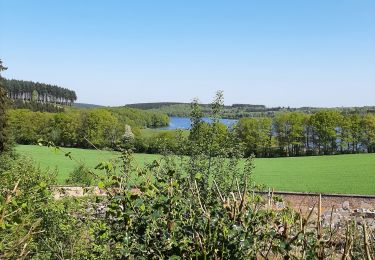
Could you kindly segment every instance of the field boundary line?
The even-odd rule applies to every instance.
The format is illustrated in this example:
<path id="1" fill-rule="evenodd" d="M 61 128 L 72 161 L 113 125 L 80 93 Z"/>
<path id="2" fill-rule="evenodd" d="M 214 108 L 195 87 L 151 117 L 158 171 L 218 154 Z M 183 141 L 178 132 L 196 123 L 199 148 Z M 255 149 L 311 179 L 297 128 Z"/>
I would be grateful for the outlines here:
<path id="1" fill-rule="evenodd" d="M 375 199 L 375 195 L 357 194 L 349 194 L 329 193 L 309 192 L 303 192 L 283 191 L 273 191 L 274 196 L 275 195 L 287 195 L 308 196 L 317 196 L 321 195 L 323 197 L 337 197 L 358 198 L 364 198 Z M 86 186 L 66 185 L 54 185 L 50 187 L 53 188 L 58 188 L 62 189 L 67 188 L 67 189 L 71 188 L 75 188 L 92 189 L 98 188 L 98 186 Z M 268 191 L 255 191 L 256 194 L 268 194 Z"/>
<path id="2" fill-rule="evenodd" d="M 274 191 L 273 194 L 276 195 L 289 195 L 308 196 L 317 196 L 321 195 L 323 197 L 339 197 L 358 198 L 370 198 L 375 199 L 375 195 L 355 194 L 346 194 L 332 193 L 328 193 L 308 192 L 302 192 L 282 191 Z M 268 191 L 255 191 L 255 193 L 262 194 L 268 194 Z"/>

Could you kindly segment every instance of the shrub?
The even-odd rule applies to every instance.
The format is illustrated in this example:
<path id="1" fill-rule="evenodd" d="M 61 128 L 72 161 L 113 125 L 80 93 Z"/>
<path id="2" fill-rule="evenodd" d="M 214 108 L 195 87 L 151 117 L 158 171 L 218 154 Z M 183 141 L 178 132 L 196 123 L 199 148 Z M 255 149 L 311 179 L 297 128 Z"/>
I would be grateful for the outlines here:
<path id="1" fill-rule="evenodd" d="M 69 178 L 66 181 L 67 184 L 81 185 L 90 186 L 93 182 L 95 178 L 94 178 L 93 174 L 84 164 L 80 164 L 69 174 Z"/>
<path id="2" fill-rule="evenodd" d="M 97 246 L 90 241 L 94 241 L 91 231 L 95 221 L 85 221 L 87 218 L 88 200 L 67 199 L 57 200 L 53 198 L 55 179 L 54 173 L 42 171 L 34 166 L 31 160 L 22 157 L 0 156 L 0 174 L 0 259 L 92 259 L 99 258 L 108 259 L 102 250 L 98 252 L 94 250 Z"/>

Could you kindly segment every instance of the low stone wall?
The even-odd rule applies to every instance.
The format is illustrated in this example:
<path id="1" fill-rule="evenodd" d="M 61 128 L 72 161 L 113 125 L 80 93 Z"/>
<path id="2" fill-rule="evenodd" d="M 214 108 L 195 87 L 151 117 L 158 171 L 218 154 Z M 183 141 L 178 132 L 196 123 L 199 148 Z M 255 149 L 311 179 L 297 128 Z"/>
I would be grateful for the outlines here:
<path id="1" fill-rule="evenodd" d="M 347 221 L 354 221 L 358 224 L 362 224 L 365 223 L 370 229 L 375 230 L 375 196 L 357 195 L 324 194 L 323 194 L 321 196 L 321 219 L 323 226 L 328 226 L 337 227 L 344 226 Z M 276 209 L 281 209 L 287 206 L 290 207 L 306 216 L 308 215 L 311 210 L 314 210 L 312 218 L 317 219 L 319 203 L 319 194 L 294 193 L 290 192 L 274 192 L 273 196 L 278 196 L 282 198 L 284 202 L 273 202 L 270 206 Z M 261 193 L 267 200 L 272 194 L 266 193 Z"/>
<path id="2" fill-rule="evenodd" d="M 55 199 L 60 199 L 64 197 L 82 197 L 91 195 L 98 196 L 105 195 L 105 191 L 95 186 L 91 187 L 70 186 L 55 186 L 53 195 Z"/>
<path id="3" fill-rule="evenodd" d="M 329 194 L 321 194 L 321 221 L 324 226 L 332 225 L 337 227 L 344 224 L 347 220 L 353 220 L 360 224 L 366 223 L 369 228 L 375 230 L 375 196 L 357 195 Z M 268 206 L 278 210 L 286 207 L 290 207 L 306 216 L 314 209 L 312 218 L 317 219 L 318 212 L 319 198 L 320 194 L 312 193 L 280 192 L 260 192 L 259 194 L 265 198 L 265 201 L 269 200 Z M 54 199 L 60 199 L 64 197 L 104 196 L 106 195 L 106 191 L 95 187 L 63 186 L 55 186 Z M 277 196 L 282 198 L 282 202 L 273 202 L 272 196 Z M 133 192 L 139 192 L 139 190 L 134 189 Z"/>
<path id="4" fill-rule="evenodd" d="M 323 211 L 334 209 L 338 209 L 342 208 L 347 209 L 362 209 L 375 210 L 375 196 L 348 195 L 330 194 L 321 194 L 321 206 Z M 319 194 L 315 194 L 281 193 L 277 192 L 273 194 L 282 197 L 285 203 L 289 206 L 297 210 L 302 209 L 302 210 L 311 209 L 313 206 L 318 204 L 319 198 Z"/>

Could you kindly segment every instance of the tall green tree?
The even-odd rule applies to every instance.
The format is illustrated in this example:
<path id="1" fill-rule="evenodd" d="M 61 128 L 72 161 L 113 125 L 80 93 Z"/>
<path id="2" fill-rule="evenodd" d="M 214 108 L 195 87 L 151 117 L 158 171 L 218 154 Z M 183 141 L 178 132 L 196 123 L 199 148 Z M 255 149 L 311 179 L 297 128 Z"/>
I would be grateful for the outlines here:
<path id="1" fill-rule="evenodd" d="M 9 136 L 7 128 L 8 123 L 7 112 L 6 114 L 7 104 L 7 96 L 6 91 L 3 86 L 3 79 L 1 75 L 1 72 L 7 69 L 3 64 L 1 58 L 0 61 L 0 154 L 8 149 L 9 143 Z"/>
<path id="2" fill-rule="evenodd" d="M 79 138 L 82 146 L 92 148 L 92 144 L 96 147 L 111 147 L 121 138 L 123 129 L 119 124 L 118 119 L 109 111 L 105 109 L 93 109 L 82 114 L 81 123 L 79 131 Z"/>
<path id="3" fill-rule="evenodd" d="M 287 156 L 293 155 L 291 156 L 300 155 L 301 148 L 305 142 L 304 138 L 305 128 L 305 117 L 302 113 L 294 112 L 286 112 L 288 113 L 283 113 L 279 115 L 275 118 L 275 127 L 277 139 L 280 147 L 285 150 Z"/>
<path id="4" fill-rule="evenodd" d="M 319 154 L 321 153 L 328 154 L 333 154 L 337 146 L 338 129 L 340 122 L 341 116 L 339 112 L 335 110 L 320 110 L 311 117 L 311 124 L 313 129 L 314 135 L 314 143 L 317 149 Z"/>
<path id="5" fill-rule="evenodd" d="M 272 141 L 272 120 L 269 118 L 243 118 L 238 121 L 237 129 L 239 136 L 240 140 L 244 143 L 245 147 L 245 154 L 248 156 L 254 153 L 258 156 L 268 156 Z"/>
<path id="6" fill-rule="evenodd" d="M 375 114 L 368 114 L 364 116 L 361 122 L 361 126 L 363 130 L 362 142 L 367 148 L 368 153 L 375 152 Z"/>
<path id="7" fill-rule="evenodd" d="M 361 121 L 361 116 L 357 114 L 352 114 L 348 115 L 344 115 L 340 118 L 341 122 L 340 126 L 341 134 L 341 149 L 345 148 L 348 152 L 352 152 L 353 153 L 358 151 L 358 146 L 362 139 L 363 132 L 361 124 L 362 120 Z"/>
<path id="8" fill-rule="evenodd" d="M 64 146 L 75 146 L 78 141 L 78 135 L 77 135 L 79 127 L 79 113 L 75 112 L 67 112 L 63 113 L 58 113 L 54 115 L 53 122 L 53 129 L 51 133 L 52 140 L 57 144 Z"/>

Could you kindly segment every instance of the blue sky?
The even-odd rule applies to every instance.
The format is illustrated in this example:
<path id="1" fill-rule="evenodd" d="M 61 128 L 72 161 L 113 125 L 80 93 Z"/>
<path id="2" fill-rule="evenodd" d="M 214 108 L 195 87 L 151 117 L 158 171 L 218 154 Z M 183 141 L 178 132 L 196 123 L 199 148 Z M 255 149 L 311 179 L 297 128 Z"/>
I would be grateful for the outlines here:
<path id="1" fill-rule="evenodd" d="M 123 1 L 66 0 L 62 1 L 40 0 L 0 0 L 1 27 L 0 34 L 0 57 L 9 68 L 2 76 L 6 77 L 55 84 L 76 90 L 80 102 L 108 105 L 119 105 L 140 102 L 175 101 L 188 102 L 196 96 L 203 102 L 209 102 L 217 90 L 223 90 L 226 104 L 239 103 L 262 104 L 269 106 L 352 106 L 375 105 L 375 0 L 314 0 L 210 1 L 149 0 Z"/>

